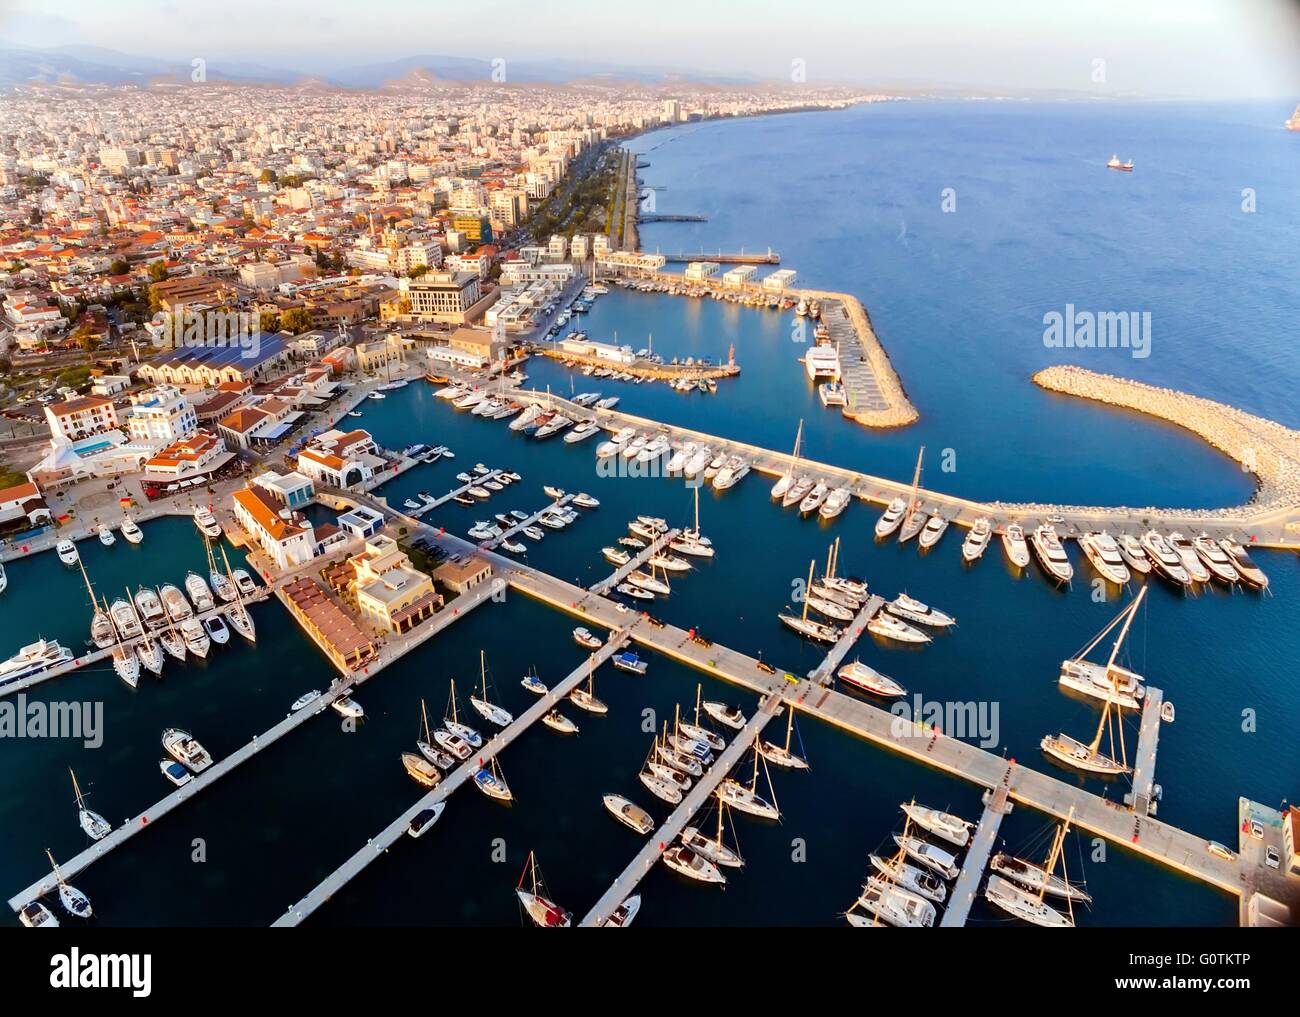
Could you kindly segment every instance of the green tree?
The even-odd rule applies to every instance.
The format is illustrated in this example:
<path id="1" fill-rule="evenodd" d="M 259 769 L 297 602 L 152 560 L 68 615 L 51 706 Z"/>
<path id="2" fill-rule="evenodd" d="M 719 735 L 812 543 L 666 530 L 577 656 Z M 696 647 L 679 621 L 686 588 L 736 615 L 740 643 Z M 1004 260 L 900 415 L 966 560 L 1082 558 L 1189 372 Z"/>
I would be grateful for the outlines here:
<path id="1" fill-rule="evenodd" d="M 274 311 L 265 311 L 260 313 L 259 318 L 259 330 L 267 333 L 279 331 L 280 327 L 280 318 Z"/>
<path id="2" fill-rule="evenodd" d="M 429 271 L 429 267 L 426 265 L 418 265 L 411 268 L 408 273 L 409 278 L 416 279 L 424 275 Z"/>
<path id="3" fill-rule="evenodd" d="M 109 274 L 114 276 L 126 274 L 129 270 L 129 265 L 124 259 L 116 259 L 109 265 Z"/>
<path id="4" fill-rule="evenodd" d="M 306 308 L 292 308 L 281 315 L 281 327 L 295 335 L 301 334 L 308 331 L 312 328 L 311 316 Z"/>
<path id="5" fill-rule="evenodd" d="M 277 174 L 273 169 L 267 168 L 261 172 L 260 179 L 261 183 L 275 183 L 277 180 Z"/>
<path id="6" fill-rule="evenodd" d="M 157 261 L 150 264 L 148 272 L 150 278 L 155 282 L 160 282 L 168 278 L 168 269 L 165 261 Z"/>

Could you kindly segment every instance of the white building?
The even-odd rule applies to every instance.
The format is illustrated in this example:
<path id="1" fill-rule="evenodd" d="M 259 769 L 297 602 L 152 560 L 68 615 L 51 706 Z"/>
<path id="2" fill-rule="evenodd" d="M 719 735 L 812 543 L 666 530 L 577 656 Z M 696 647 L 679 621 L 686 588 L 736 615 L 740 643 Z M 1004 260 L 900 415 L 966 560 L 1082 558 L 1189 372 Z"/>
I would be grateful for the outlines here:
<path id="1" fill-rule="evenodd" d="M 752 265 L 742 265 L 727 271 L 722 277 L 723 286 L 730 288 L 740 288 L 749 283 L 756 274 L 756 267 Z"/>
<path id="2" fill-rule="evenodd" d="M 794 284 L 796 277 L 796 272 L 792 269 L 779 269 L 762 278 L 762 286 L 765 291 L 778 293 L 782 292 Z"/>
<path id="3" fill-rule="evenodd" d="M 282 571 L 310 562 L 315 554 L 314 528 L 307 520 L 284 505 L 268 489 L 255 485 L 233 493 L 234 516 L 248 534 Z"/>
<path id="4" fill-rule="evenodd" d="M 684 274 L 686 279 L 692 281 L 703 281 L 717 275 L 721 265 L 716 262 L 703 261 L 688 263 Z"/>
<path id="5" fill-rule="evenodd" d="M 189 438 L 194 435 L 198 427 L 197 414 L 192 404 L 175 386 L 161 385 L 134 395 L 131 400 L 132 406 L 127 423 L 132 440 L 144 443 L 154 443 L 160 446 L 172 444 Z"/>
<path id="6" fill-rule="evenodd" d="M 46 407 L 45 414 L 53 437 L 72 442 L 120 427 L 114 405 L 111 400 L 91 396 L 74 398 Z"/>

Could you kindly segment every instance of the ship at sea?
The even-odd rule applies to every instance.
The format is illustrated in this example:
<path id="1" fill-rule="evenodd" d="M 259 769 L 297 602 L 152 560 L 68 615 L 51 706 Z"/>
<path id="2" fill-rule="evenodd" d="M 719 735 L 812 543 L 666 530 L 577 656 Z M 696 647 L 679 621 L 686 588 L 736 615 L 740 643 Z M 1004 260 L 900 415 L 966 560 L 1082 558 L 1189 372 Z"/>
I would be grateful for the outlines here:
<path id="1" fill-rule="evenodd" d="M 1300 132 L 1300 105 L 1298 105 L 1290 118 L 1285 122 L 1285 126 L 1288 130 Z"/>
<path id="2" fill-rule="evenodd" d="M 1132 159 L 1122 164 L 1115 153 L 1107 163 L 1107 168 L 1124 172 L 1132 172 L 1134 167 Z"/>

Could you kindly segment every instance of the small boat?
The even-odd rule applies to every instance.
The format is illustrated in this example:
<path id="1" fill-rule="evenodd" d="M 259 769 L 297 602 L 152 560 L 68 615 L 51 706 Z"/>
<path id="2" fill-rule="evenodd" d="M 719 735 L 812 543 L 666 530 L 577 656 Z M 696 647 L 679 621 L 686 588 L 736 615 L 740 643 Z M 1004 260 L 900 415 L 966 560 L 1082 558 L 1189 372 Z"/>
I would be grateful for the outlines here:
<path id="1" fill-rule="evenodd" d="M 992 526 L 990 520 L 985 517 L 979 517 L 967 534 L 962 545 L 962 557 L 965 562 L 972 563 L 982 557 L 990 541 L 992 533 Z"/>
<path id="2" fill-rule="evenodd" d="M 481 734 L 474 728 L 459 721 L 457 699 L 454 679 L 451 679 L 448 706 L 449 717 L 444 716 L 444 726 L 447 731 L 459 737 L 470 746 L 475 749 L 482 747 L 483 741 Z"/>
<path id="3" fill-rule="evenodd" d="M 647 591 L 665 596 L 669 595 L 671 591 L 667 583 L 660 580 L 640 569 L 632 571 L 626 578 L 628 583 Z"/>
<path id="4" fill-rule="evenodd" d="M 407 828 L 408 835 L 413 838 L 418 838 L 424 835 L 437 821 L 445 809 L 445 802 L 437 802 L 431 806 L 420 810 L 410 821 Z"/>
<path id="5" fill-rule="evenodd" d="M 949 881 L 957 877 L 959 869 L 952 853 L 911 835 L 894 835 L 893 839 L 908 857 L 937 872 Z"/>
<path id="6" fill-rule="evenodd" d="M 159 768 L 162 775 L 177 787 L 183 786 L 193 779 L 193 775 L 179 762 L 173 759 L 164 759 L 159 761 Z"/>
<path id="7" fill-rule="evenodd" d="M 219 645 L 226 645 L 230 637 L 230 632 L 223 619 L 218 613 L 204 619 L 202 624 L 212 643 Z"/>
<path id="8" fill-rule="evenodd" d="M 648 770 L 643 770 L 638 774 L 638 778 L 644 787 L 659 799 L 671 805 L 678 805 L 682 800 L 682 792 L 677 786 L 662 779 Z"/>
<path id="9" fill-rule="evenodd" d="M 745 725 L 746 717 L 739 709 L 718 701 L 703 701 L 702 706 L 704 711 L 716 721 L 735 730 L 741 730 Z"/>
<path id="10" fill-rule="evenodd" d="M 1002 533 L 1002 540 L 1004 551 L 1008 560 L 1016 569 L 1024 569 L 1030 561 L 1030 556 L 1023 529 L 1019 524 L 1012 523 L 1006 526 Z"/>
<path id="11" fill-rule="evenodd" d="M 569 927 L 572 919 L 571 913 L 565 910 L 545 896 L 545 888 L 534 853 L 530 852 L 524 872 L 516 889 L 516 894 L 527 915 L 536 926 L 544 928 L 559 927 Z M 530 881 L 530 889 L 524 889 L 525 883 Z"/>
<path id="12" fill-rule="evenodd" d="M 1231 538 L 1224 538 L 1219 541 L 1219 545 L 1231 560 L 1239 576 L 1244 583 L 1257 589 L 1266 589 L 1269 584 L 1269 579 L 1253 560 L 1244 546 Z"/>
<path id="13" fill-rule="evenodd" d="M 256 638 L 255 626 L 251 616 L 243 603 L 236 603 L 229 608 L 226 618 L 232 628 L 248 641 L 255 642 Z"/>
<path id="14" fill-rule="evenodd" d="M 101 815 L 88 808 L 85 804 L 84 796 L 80 789 L 74 772 L 69 768 L 78 809 L 79 823 L 84 833 L 94 841 L 103 840 L 112 830 L 112 825 Z"/>
<path id="15" fill-rule="evenodd" d="M 927 549 L 937 544 L 949 526 L 949 521 L 937 513 L 927 520 L 919 535 L 918 546 L 923 549 Z"/>
<path id="16" fill-rule="evenodd" d="M 631 560 L 631 556 L 627 552 L 617 548 L 606 546 L 601 549 L 602 555 L 610 562 L 618 566 L 626 565 Z"/>
<path id="17" fill-rule="evenodd" d="M 19 918 L 24 927 L 35 928 L 45 927 L 50 928 L 59 928 L 59 922 L 50 910 L 42 903 L 38 901 L 32 901 L 23 905 L 19 910 Z"/>
<path id="18" fill-rule="evenodd" d="M 0 593 L 4 593 L 7 588 L 8 584 L 8 578 L 2 563 L 0 563 Z"/>
<path id="19" fill-rule="evenodd" d="M 931 636 L 906 623 L 889 613 L 881 612 L 872 617 L 867 625 L 868 631 L 881 637 L 904 643 L 915 644 L 927 643 L 931 641 Z"/>
<path id="20" fill-rule="evenodd" d="M 805 770 L 809 768 L 808 762 L 802 757 L 792 751 L 792 743 L 794 712 L 793 708 L 787 708 L 788 719 L 786 740 L 784 746 L 764 740 L 760 742 L 758 749 L 766 762 L 788 769 L 796 769 Z"/>
<path id="21" fill-rule="evenodd" d="M 1073 575 L 1073 567 L 1054 527 L 1050 524 L 1043 524 L 1034 529 L 1029 540 L 1043 570 L 1052 578 L 1061 583 L 1068 583 Z"/>
<path id="22" fill-rule="evenodd" d="M 521 681 L 522 687 L 531 692 L 540 695 L 546 694 L 549 690 L 545 683 L 540 678 L 535 671 L 530 671 Z"/>
<path id="23" fill-rule="evenodd" d="M 499 727 L 505 727 L 512 723 L 514 719 L 511 713 L 489 699 L 486 674 L 485 651 L 481 651 L 481 695 L 470 694 L 470 703 L 474 708 L 485 720 Z M 474 691 L 479 693 L 479 688 Z"/>
<path id="24" fill-rule="evenodd" d="M 972 828 L 974 824 L 950 813 L 919 805 L 914 802 L 901 804 L 902 810 L 915 824 L 931 834 L 949 842 L 959 848 L 965 847 L 969 842 Z"/>
<path id="25" fill-rule="evenodd" d="M 205 659 L 210 649 L 211 641 L 203 625 L 196 618 L 192 617 L 182 621 L 180 625 L 180 634 L 184 641 L 187 650 L 200 659 Z"/>
<path id="26" fill-rule="evenodd" d="M 649 558 L 649 564 L 666 572 L 685 572 L 693 569 L 692 564 L 684 559 L 675 555 L 659 553 Z"/>
<path id="27" fill-rule="evenodd" d="M 187 732 L 180 729 L 169 728 L 164 731 L 162 737 L 162 745 L 169 754 L 193 773 L 199 773 L 211 765 L 212 759 L 206 750 Z"/>
<path id="28" fill-rule="evenodd" d="M 566 493 L 563 489 L 550 485 L 544 485 L 543 489 L 545 494 L 553 499 L 557 500 L 563 498 Z"/>
<path id="29" fill-rule="evenodd" d="M 321 696 L 320 690 L 315 689 L 295 699 L 291 705 L 291 712 L 297 712 L 316 700 Z"/>
<path id="30" fill-rule="evenodd" d="M 77 565 L 80 561 L 80 556 L 74 543 L 70 540 L 63 539 L 57 542 L 56 547 L 56 553 L 60 561 L 67 566 L 71 567 Z"/>
<path id="31" fill-rule="evenodd" d="M 467 493 L 474 498 L 480 500 L 486 500 L 491 496 L 491 492 L 485 487 L 477 485 L 473 485 L 467 488 Z"/>
<path id="32" fill-rule="evenodd" d="M 545 531 L 536 526 L 530 525 L 523 528 L 521 532 L 526 536 L 535 541 L 543 539 Z"/>
<path id="33" fill-rule="evenodd" d="M 839 680 L 875 695 L 892 698 L 906 695 L 906 691 L 901 685 L 858 660 L 841 667 L 837 673 Z"/>
<path id="34" fill-rule="evenodd" d="M 594 668 L 589 667 L 588 683 L 585 688 L 581 686 L 572 690 L 569 695 L 569 699 L 578 707 L 588 712 L 598 715 L 602 715 L 608 713 L 608 707 L 605 703 L 594 696 Z"/>
<path id="35" fill-rule="evenodd" d="M 823 642 L 832 644 L 838 642 L 842 631 L 838 627 L 797 615 L 778 613 L 778 619 L 783 623 L 801 635 Z"/>
<path id="36" fill-rule="evenodd" d="M 117 542 L 111 526 L 104 525 L 99 528 L 98 534 L 98 538 L 101 544 L 106 547 L 111 547 Z"/>
<path id="37" fill-rule="evenodd" d="M 240 595 L 245 596 L 249 596 L 257 593 L 257 587 L 255 582 L 247 571 L 240 569 L 236 569 L 230 574 Z"/>
<path id="38" fill-rule="evenodd" d="M 715 884 L 725 884 L 726 878 L 713 862 L 683 845 L 676 845 L 665 851 L 661 856 L 664 863 L 678 873 L 696 881 Z"/>
<path id="39" fill-rule="evenodd" d="M 464 738 L 443 728 L 438 728 L 433 733 L 434 741 L 443 749 L 457 759 L 464 760 L 469 758 L 472 753 L 472 748 Z"/>
<path id="40" fill-rule="evenodd" d="M 630 583 L 625 582 L 618 584 L 615 588 L 617 592 L 633 599 L 648 601 L 654 601 L 654 594 L 648 591 L 635 586 Z"/>
<path id="41" fill-rule="evenodd" d="M 579 730 L 578 725 L 555 708 L 542 717 L 542 721 L 544 725 L 562 734 L 576 734 Z"/>
<path id="42" fill-rule="evenodd" d="M 402 752 L 401 757 L 402 763 L 408 775 L 423 787 L 430 788 L 437 786 L 441 779 L 441 773 L 438 768 L 420 755 L 410 752 Z"/>
<path id="43" fill-rule="evenodd" d="M 582 508 L 591 509 L 598 508 L 600 504 L 599 500 L 584 492 L 580 492 L 572 498 L 572 503 Z"/>
<path id="44" fill-rule="evenodd" d="M 952 627 L 956 623 L 952 617 L 904 594 L 899 594 L 894 601 L 887 603 L 886 608 L 890 613 L 909 621 L 919 624 L 939 628 Z"/>
<path id="45" fill-rule="evenodd" d="M 634 652 L 626 651 L 613 657 L 611 662 L 615 668 L 642 676 L 647 672 L 648 662 L 641 660 Z"/>
<path id="46" fill-rule="evenodd" d="M 818 511 L 821 518 L 830 519 L 837 517 L 848 505 L 852 496 L 852 490 L 847 487 L 840 487 L 832 490 L 821 505 Z"/>
<path id="47" fill-rule="evenodd" d="M 603 924 L 603 927 L 626 927 L 630 925 L 639 911 L 641 904 L 641 898 L 639 894 L 633 894 L 624 900 Z"/>
<path id="48" fill-rule="evenodd" d="M 603 641 L 588 629 L 584 627 L 578 627 L 573 630 L 573 638 L 577 643 L 585 648 L 592 650 L 598 649 L 603 645 Z"/>
<path id="49" fill-rule="evenodd" d="M 349 696 L 345 695 L 331 702 L 331 707 L 342 716 L 352 719 L 364 719 L 364 708 L 356 701 Z"/>
<path id="50" fill-rule="evenodd" d="M 500 546 L 505 551 L 515 554 L 522 554 L 527 552 L 527 546 L 521 542 L 508 539 L 503 539 Z"/>
<path id="51" fill-rule="evenodd" d="M 629 547 L 638 550 L 645 549 L 648 545 L 644 539 L 632 536 L 619 537 L 618 543 L 623 546 Z"/>
<path id="52" fill-rule="evenodd" d="M 489 766 L 481 768 L 474 773 L 473 780 L 476 786 L 488 797 L 496 800 L 508 802 L 513 801 L 513 794 L 502 776 L 497 758 L 493 756 L 489 761 Z"/>

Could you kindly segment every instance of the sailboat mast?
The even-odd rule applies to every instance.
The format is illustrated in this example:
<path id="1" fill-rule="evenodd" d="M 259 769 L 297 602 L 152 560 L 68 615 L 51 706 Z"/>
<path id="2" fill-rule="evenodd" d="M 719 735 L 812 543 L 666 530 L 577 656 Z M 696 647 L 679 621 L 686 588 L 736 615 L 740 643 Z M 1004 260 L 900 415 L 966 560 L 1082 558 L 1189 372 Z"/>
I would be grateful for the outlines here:
<path id="1" fill-rule="evenodd" d="M 815 559 L 810 562 L 810 567 L 808 577 L 805 588 L 803 613 L 801 618 L 806 622 L 809 608 L 808 602 L 809 596 L 815 564 Z"/>
<path id="2" fill-rule="evenodd" d="M 925 446 L 921 446 L 918 454 L 918 458 L 914 473 L 909 503 L 909 513 L 914 512 L 922 470 L 922 465 Z"/>
<path id="3" fill-rule="evenodd" d="M 787 736 L 785 746 L 786 752 L 789 756 L 792 737 L 793 722 L 794 716 L 794 710 L 792 705 L 787 705 L 788 720 L 787 729 Z"/>
<path id="4" fill-rule="evenodd" d="M 1128 614 L 1124 621 L 1124 624 L 1115 642 L 1108 662 L 1106 671 L 1109 677 L 1116 658 L 1138 608 L 1141 603 L 1147 588 L 1144 584 L 1140 589 L 1138 595 L 1130 606 Z"/>

